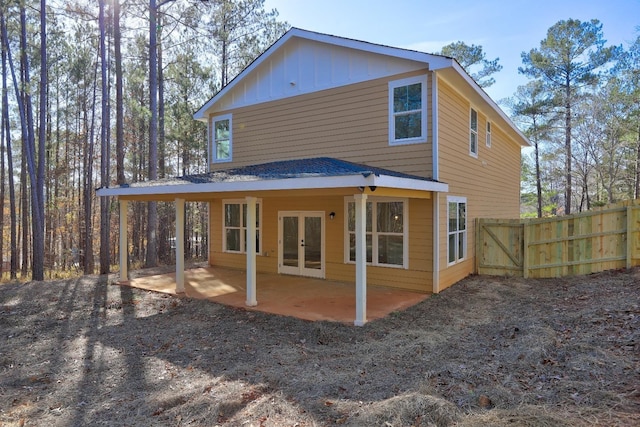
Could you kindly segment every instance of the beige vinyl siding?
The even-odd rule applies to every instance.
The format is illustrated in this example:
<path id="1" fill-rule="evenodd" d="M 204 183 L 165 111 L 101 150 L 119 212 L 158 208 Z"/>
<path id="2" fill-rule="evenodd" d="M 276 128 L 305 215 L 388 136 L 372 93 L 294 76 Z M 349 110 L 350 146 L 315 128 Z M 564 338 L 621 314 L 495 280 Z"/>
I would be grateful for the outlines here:
<path id="1" fill-rule="evenodd" d="M 261 197 L 262 217 L 262 253 L 257 258 L 257 272 L 278 273 L 278 213 L 282 211 L 317 211 L 324 212 L 325 237 L 325 279 L 355 283 L 355 264 L 344 263 L 344 195 L 328 195 L 321 193 L 314 197 L 310 190 L 304 197 L 288 197 L 284 195 L 273 197 Z M 432 291 L 432 199 L 409 199 L 409 269 L 368 266 L 367 271 L 368 284 L 394 287 L 428 293 Z M 240 269 L 246 269 L 246 258 L 245 254 L 225 253 L 222 246 L 222 198 L 210 201 L 210 232 L 209 257 L 211 266 L 222 266 Z M 329 212 L 336 212 L 334 220 L 329 219 Z"/>
<path id="2" fill-rule="evenodd" d="M 427 99 L 423 100 L 427 108 L 427 143 L 422 143 L 390 146 L 388 135 L 388 79 L 379 79 L 242 108 L 232 111 L 233 117 L 233 162 L 225 164 L 211 164 L 212 169 L 240 166 L 282 160 L 326 156 L 381 167 L 425 177 L 430 177 L 432 173 L 431 162 L 432 157 L 431 140 L 431 93 L 429 72 L 427 86 Z M 424 71 L 393 76 L 395 80 L 428 73 Z M 231 112 L 215 112 L 217 115 Z"/>
<path id="3" fill-rule="evenodd" d="M 469 153 L 469 112 L 472 107 L 478 112 L 478 130 L 486 129 L 486 107 L 481 105 L 471 105 L 463 96 L 444 81 L 439 79 L 439 154 L 440 180 L 449 184 L 449 192 L 440 196 L 439 214 L 440 218 L 439 262 L 440 268 L 440 291 L 472 273 L 474 269 L 475 233 L 474 220 L 479 217 L 504 218 L 519 218 L 520 164 L 520 145 L 515 141 L 509 139 L 498 123 L 492 121 L 492 147 L 486 147 L 486 131 L 478 132 L 478 158 L 472 157 Z M 465 260 L 448 267 L 447 250 L 447 195 L 467 198 L 467 243 Z"/>

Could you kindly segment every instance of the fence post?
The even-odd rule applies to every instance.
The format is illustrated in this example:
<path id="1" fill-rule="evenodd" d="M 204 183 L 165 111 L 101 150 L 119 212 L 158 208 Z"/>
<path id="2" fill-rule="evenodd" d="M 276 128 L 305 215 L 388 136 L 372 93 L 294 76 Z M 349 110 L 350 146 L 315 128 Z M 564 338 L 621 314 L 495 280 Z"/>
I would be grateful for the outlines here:
<path id="1" fill-rule="evenodd" d="M 628 269 L 632 268 L 633 244 L 633 215 L 632 208 L 631 204 L 626 207 L 626 260 L 626 268 Z"/>
<path id="2" fill-rule="evenodd" d="M 481 226 L 482 218 L 476 218 L 475 224 L 476 228 L 475 232 L 476 236 L 475 241 L 475 274 L 480 274 L 479 269 L 480 261 L 480 257 L 482 254 L 482 246 L 480 241 L 481 237 Z"/>
<path id="3" fill-rule="evenodd" d="M 526 280 L 529 276 L 529 236 L 528 221 L 522 221 L 523 235 L 523 261 L 522 265 L 523 271 L 523 276 Z"/>

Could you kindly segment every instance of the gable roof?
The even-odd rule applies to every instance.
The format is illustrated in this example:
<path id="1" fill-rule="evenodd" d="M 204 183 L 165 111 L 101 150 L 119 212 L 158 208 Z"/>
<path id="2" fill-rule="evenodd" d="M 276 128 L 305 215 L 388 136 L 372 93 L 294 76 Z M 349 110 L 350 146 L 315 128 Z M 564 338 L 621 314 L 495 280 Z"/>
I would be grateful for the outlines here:
<path id="1" fill-rule="evenodd" d="M 133 183 L 117 187 L 98 189 L 97 194 L 101 196 L 130 196 L 203 193 L 213 192 L 290 190 L 305 189 L 359 187 L 385 187 L 409 190 L 448 192 L 448 185 L 431 179 L 370 166 L 326 157 L 314 158 L 280 161 L 227 169 L 200 174 Z"/>
<path id="2" fill-rule="evenodd" d="M 508 127 L 507 131 L 521 146 L 529 146 L 528 140 L 496 103 L 468 74 L 455 59 L 440 55 L 430 54 L 413 50 L 387 46 L 353 39 L 309 31 L 294 27 L 289 30 L 200 108 L 194 115 L 195 120 L 208 121 L 208 111 L 215 111 L 226 96 L 231 94 L 241 83 L 251 75 L 263 64 L 276 55 L 291 41 L 296 39 L 314 42 L 340 48 L 354 50 L 359 52 L 387 57 L 423 65 L 423 67 L 436 72 L 446 80 L 450 81 L 455 87 L 464 87 L 466 94 L 474 104 L 484 103 L 490 107 L 489 115 L 491 120 L 503 121 Z M 287 55 L 288 51 L 284 51 L 282 55 Z M 257 80 L 264 76 L 256 76 Z"/>
<path id="3" fill-rule="evenodd" d="M 226 95 L 231 93 L 236 87 L 264 63 L 266 63 L 287 45 L 292 44 L 294 40 L 303 40 L 345 49 L 408 61 L 423 65 L 428 64 L 431 70 L 450 66 L 454 60 L 443 56 L 433 55 L 416 51 L 392 47 L 330 35 L 300 29 L 293 27 L 250 64 L 230 82 L 217 93 L 194 114 L 194 119 L 206 121 L 206 113 L 218 104 Z M 291 54 L 287 50 L 284 55 Z"/>

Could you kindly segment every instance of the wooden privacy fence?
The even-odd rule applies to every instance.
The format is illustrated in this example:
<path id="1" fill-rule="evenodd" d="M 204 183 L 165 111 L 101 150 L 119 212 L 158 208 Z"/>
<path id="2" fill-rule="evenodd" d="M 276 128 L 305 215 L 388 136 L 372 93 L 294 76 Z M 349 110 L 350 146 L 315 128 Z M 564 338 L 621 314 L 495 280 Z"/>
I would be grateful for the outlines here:
<path id="1" fill-rule="evenodd" d="M 480 274 L 505 276 L 510 275 L 536 278 L 555 277 L 593 273 L 611 269 L 628 268 L 640 265 L 640 200 L 633 200 L 578 214 L 552 218 L 507 220 L 503 219 L 476 219 L 476 272 Z"/>

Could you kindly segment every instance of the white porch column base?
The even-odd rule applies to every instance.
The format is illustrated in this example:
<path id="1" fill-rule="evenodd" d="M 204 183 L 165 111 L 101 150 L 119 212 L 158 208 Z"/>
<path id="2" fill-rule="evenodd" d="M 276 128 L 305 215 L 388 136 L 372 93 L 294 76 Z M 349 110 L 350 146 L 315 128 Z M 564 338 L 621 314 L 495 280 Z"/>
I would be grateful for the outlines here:
<path id="1" fill-rule="evenodd" d="M 355 251 L 356 273 L 356 317 L 354 323 L 355 326 L 363 326 L 366 322 L 366 289 L 367 285 L 366 268 L 366 206 L 367 194 L 354 194 L 355 204 Z"/>
<path id="2" fill-rule="evenodd" d="M 128 203 L 126 200 L 119 200 L 119 253 L 120 281 L 125 282 L 129 280 L 128 273 L 128 237 L 127 233 L 128 225 L 127 227 Z"/>
<path id="3" fill-rule="evenodd" d="M 184 275 L 184 237 L 185 215 L 185 199 L 175 198 L 176 222 L 176 231 L 175 235 L 176 239 L 176 254 L 175 252 L 176 260 L 176 293 L 181 293 L 185 292 L 184 282 L 185 284 Z"/>
<path id="4" fill-rule="evenodd" d="M 256 291 L 256 211 L 257 197 L 246 197 L 247 211 L 247 232 L 246 255 L 246 274 L 247 278 L 246 289 L 246 306 L 257 306 Z"/>

